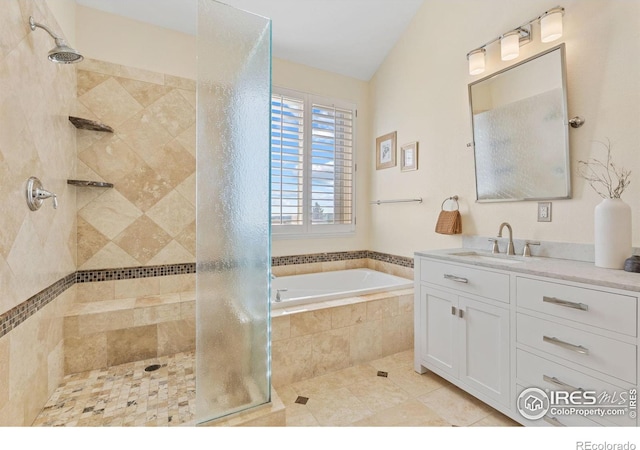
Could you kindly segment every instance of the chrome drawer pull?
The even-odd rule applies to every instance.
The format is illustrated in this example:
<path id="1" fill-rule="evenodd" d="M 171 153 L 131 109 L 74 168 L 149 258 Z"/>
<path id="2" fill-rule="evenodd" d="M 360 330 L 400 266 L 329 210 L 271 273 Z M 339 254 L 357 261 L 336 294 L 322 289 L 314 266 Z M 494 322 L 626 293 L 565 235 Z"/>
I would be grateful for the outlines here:
<path id="1" fill-rule="evenodd" d="M 550 417 L 545 415 L 543 418 L 544 421 L 554 426 L 556 426 L 565 427 L 567 425 L 562 424 L 558 419 L 554 417 Z"/>
<path id="2" fill-rule="evenodd" d="M 450 280 L 461 283 L 468 283 L 468 279 L 464 278 L 449 274 L 444 274 L 444 278 Z"/>
<path id="3" fill-rule="evenodd" d="M 584 311 L 588 311 L 588 305 L 581 303 L 572 302 L 551 297 L 543 296 L 543 302 L 545 302 L 557 305 Z"/>
<path id="4" fill-rule="evenodd" d="M 551 377 L 547 375 L 543 374 L 543 380 L 553 384 L 571 392 L 576 391 L 583 391 L 583 389 L 581 388 L 576 388 L 570 385 L 563 382 L 557 378 L 555 377 Z"/>
<path id="5" fill-rule="evenodd" d="M 451 309 L 451 314 L 455 316 L 457 314 L 457 310 L 455 306 L 452 306 Z"/>
<path id="6" fill-rule="evenodd" d="M 589 350 L 581 345 L 577 345 L 566 342 L 561 340 L 554 337 L 543 336 L 543 341 L 549 343 L 568 349 L 581 354 L 587 355 L 589 354 Z"/>

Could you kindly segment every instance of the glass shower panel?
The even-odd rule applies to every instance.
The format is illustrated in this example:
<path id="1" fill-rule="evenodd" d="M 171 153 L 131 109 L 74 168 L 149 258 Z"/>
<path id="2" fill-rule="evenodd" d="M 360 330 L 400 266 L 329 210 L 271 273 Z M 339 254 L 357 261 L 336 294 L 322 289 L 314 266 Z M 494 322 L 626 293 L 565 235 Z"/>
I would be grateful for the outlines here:
<path id="1" fill-rule="evenodd" d="M 198 0 L 197 147 L 197 194 L 196 377 L 196 420 L 199 424 L 266 403 L 270 401 L 269 286 L 270 260 L 270 196 L 269 191 L 271 60 L 271 20 L 210 0 Z"/>

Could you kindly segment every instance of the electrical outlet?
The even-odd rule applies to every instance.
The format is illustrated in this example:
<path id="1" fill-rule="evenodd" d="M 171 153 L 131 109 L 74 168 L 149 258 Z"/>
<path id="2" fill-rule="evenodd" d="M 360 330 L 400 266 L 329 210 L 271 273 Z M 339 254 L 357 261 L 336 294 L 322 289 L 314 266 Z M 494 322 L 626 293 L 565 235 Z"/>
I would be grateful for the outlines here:
<path id="1" fill-rule="evenodd" d="M 551 202 L 538 202 L 538 222 L 551 222 Z"/>

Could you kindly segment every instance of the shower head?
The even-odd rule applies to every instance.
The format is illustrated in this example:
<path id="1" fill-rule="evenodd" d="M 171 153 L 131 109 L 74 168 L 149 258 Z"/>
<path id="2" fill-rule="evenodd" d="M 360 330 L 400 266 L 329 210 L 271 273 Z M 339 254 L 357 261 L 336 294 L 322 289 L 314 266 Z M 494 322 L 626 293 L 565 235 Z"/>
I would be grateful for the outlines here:
<path id="1" fill-rule="evenodd" d="M 84 59 L 82 55 L 74 49 L 69 46 L 64 39 L 56 35 L 46 26 L 35 22 L 31 15 L 29 19 L 29 24 L 32 31 L 35 31 L 36 27 L 41 28 L 47 32 L 55 41 L 55 47 L 48 52 L 48 57 L 51 61 L 64 64 L 77 63 Z"/>

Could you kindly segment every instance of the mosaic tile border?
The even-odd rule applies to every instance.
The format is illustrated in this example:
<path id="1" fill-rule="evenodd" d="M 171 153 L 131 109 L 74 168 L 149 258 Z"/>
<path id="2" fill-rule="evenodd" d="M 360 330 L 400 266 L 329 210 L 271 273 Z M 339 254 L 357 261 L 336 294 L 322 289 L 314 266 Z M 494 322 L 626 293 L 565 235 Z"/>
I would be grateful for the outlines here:
<path id="1" fill-rule="evenodd" d="M 44 289 L 27 300 L 0 316 L 0 337 L 4 336 L 42 308 L 73 285 L 76 281 L 76 273 L 74 272 L 59 280 L 50 286 Z"/>
<path id="2" fill-rule="evenodd" d="M 180 264 L 172 264 L 164 265 L 135 267 L 77 271 L 76 282 L 81 283 L 105 281 L 134 279 L 161 276 L 165 276 L 196 273 L 196 263 L 182 263 Z"/>
<path id="3" fill-rule="evenodd" d="M 272 257 L 272 266 L 280 266 L 312 263 L 325 262 L 331 262 L 347 260 L 364 259 L 368 257 L 369 251 L 364 250 L 362 251 L 356 251 L 334 252 L 309 254 Z"/>
<path id="4" fill-rule="evenodd" d="M 359 259 L 371 259 L 410 268 L 414 267 L 414 258 L 405 257 L 367 250 L 359 251 L 333 252 L 273 257 L 272 258 L 272 266 L 279 266 L 314 263 L 330 262 Z"/>
<path id="5" fill-rule="evenodd" d="M 165 276 L 196 273 L 196 263 L 182 263 L 165 265 L 78 271 L 70 274 L 46 288 L 0 316 L 0 337 L 4 336 L 76 283 L 83 283 Z M 272 266 L 278 266 L 362 259 L 371 259 L 410 268 L 414 268 L 414 259 L 372 251 L 362 250 L 356 251 L 319 253 L 313 254 L 272 257 Z"/>

